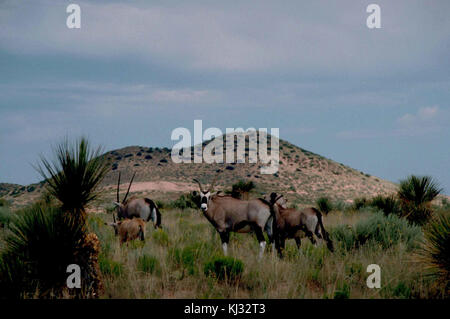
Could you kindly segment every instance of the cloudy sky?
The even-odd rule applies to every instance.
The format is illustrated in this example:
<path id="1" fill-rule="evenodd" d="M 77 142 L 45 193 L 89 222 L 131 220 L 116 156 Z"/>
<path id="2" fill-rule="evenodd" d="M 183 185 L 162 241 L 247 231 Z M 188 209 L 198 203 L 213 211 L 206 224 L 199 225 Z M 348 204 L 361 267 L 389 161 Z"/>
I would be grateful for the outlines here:
<path id="1" fill-rule="evenodd" d="M 49 156 L 52 146 L 65 136 L 74 137 L 86 135 L 96 144 L 103 144 L 106 150 L 132 145 L 171 147 L 174 143 L 170 138 L 172 130 L 178 127 L 193 129 L 194 119 L 202 119 L 204 128 L 217 127 L 224 131 L 228 127 L 280 128 L 280 137 L 309 150 L 368 173 L 396 182 L 410 174 L 432 174 L 450 194 L 450 9 L 450 1 L 138 1 L 48 1 L 1 0 L 0 6 L 0 182 L 27 184 L 40 180 L 33 168 L 41 153 Z M 368 29 L 366 8 L 371 2 L 381 6 L 381 29 Z M 72 2 L 81 6 L 81 29 L 68 29 L 66 8 Z"/>

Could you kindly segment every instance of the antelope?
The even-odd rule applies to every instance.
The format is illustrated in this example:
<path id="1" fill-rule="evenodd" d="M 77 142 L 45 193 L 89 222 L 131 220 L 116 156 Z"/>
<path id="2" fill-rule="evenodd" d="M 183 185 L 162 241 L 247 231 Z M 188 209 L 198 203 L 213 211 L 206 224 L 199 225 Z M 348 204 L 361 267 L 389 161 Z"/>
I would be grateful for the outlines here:
<path id="1" fill-rule="evenodd" d="M 128 195 L 136 173 L 134 173 L 129 185 L 127 192 L 122 202 L 120 202 L 119 195 L 119 189 L 121 175 L 119 171 L 119 175 L 117 189 L 117 202 L 113 202 L 117 209 L 118 220 L 126 219 L 130 219 L 134 217 L 140 218 L 147 222 L 151 219 L 153 222 L 155 228 L 161 228 L 161 215 L 157 206 L 151 199 L 145 198 L 139 198 L 133 197 L 127 200 Z"/>
<path id="2" fill-rule="evenodd" d="M 322 217 L 322 213 L 314 207 L 307 208 L 302 210 L 298 210 L 291 208 L 287 208 L 286 201 L 283 196 L 275 193 L 271 193 L 269 198 L 265 197 L 264 199 L 270 203 L 275 225 L 276 230 L 273 231 L 276 233 L 275 243 L 279 256 L 282 257 L 282 250 L 285 248 L 285 239 L 295 239 L 298 249 L 300 249 L 301 243 L 301 238 L 304 232 L 313 244 L 316 245 L 317 243 L 314 237 L 314 233 L 319 239 L 323 239 L 327 242 L 327 247 L 330 251 L 334 252 L 333 244 L 328 233 L 323 226 Z"/>
<path id="3" fill-rule="evenodd" d="M 259 199 L 249 200 L 240 200 L 227 195 L 212 194 L 218 173 L 209 187 L 205 192 L 200 182 L 196 179 L 193 180 L 199 185 L 200 193 L 200 207 L 205 217 L 215 228 L 219 234 L 221 239 L 224 255 L 227 255 L 227 250 L 230 232 L 246 233 L 254 231 L 260 246 L 259 258 L 262 258 L 265 249 L 266 243 L 263 233 L 264 229 L 269 237 L 269 242 L 272 243 L 272 221 L 270 207 L 264 201 Z"/>
<path id="4" fill-rule="evenodd" d="M 140 218 L 126 219 L 116 222 L 114 217 L 114 222 L 106 225 L 109 225 L 113 227 L 116 235 L 119 235 L 121 244 L 128 241 L 139 239 L 143 241 L 145 240 L 146 222 Z"/>

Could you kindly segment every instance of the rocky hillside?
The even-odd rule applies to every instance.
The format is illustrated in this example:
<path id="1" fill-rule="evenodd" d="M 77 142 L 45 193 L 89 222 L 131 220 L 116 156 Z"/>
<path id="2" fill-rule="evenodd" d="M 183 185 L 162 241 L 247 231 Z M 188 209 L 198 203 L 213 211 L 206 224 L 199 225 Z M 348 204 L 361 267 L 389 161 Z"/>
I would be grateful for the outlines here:
<path id="1" fill-rule="evenodd" d="M 124 193 L 132 174 L 136 171 L 136 177 L 132 189 L 132 193 L 146 194 L 150 193 L 155 197 L 162 196 L 167 193 L 180 193 L 195 189 L 197 185 L 192 182 L 193 177 L 205 184 L 210 183 L 218 170 L 222 171 L 218 180 L 216 189 L 229 189 L 232 184 L 240 180 L 252 180 L 257 186 L 256 193 L 276 191 L 283 193 L 298 202 L 310 203 L 322 196 L 327 196 L 333 200 L 337 200 L 350 202 L 354 198 L 364 196 L 370 197 L 379 194 L 386 194 L 396 191 L 396 184 L 354 169 L 303 149 L 280 139 L 280 164 L 278 173 L 270 175 L 260 174 L 261 163 L 248 164 L 248 144 L 246 144 L 246 162 L 226 164 L 187 163 L 177 164 L 172 162 L 170 149 L 166 148 L 133 146 L 111 151 L 104 154 L 111 169 L 103 183 L 106 192 L 112 196 L 115 190 L 119 170 L 122 174 L 121 188 Z M 27 186 L 0 184 L 1 196 L 15 202 L 27 202 L 40 195 L 43 188 L 41 184 Z"/>

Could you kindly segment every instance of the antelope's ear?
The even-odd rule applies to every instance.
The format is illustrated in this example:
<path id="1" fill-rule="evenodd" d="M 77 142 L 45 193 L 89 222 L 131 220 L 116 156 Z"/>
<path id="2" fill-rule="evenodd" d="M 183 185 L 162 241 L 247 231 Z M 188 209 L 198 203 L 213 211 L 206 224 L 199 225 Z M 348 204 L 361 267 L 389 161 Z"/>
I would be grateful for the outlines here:
<path id="1" fill-rule="evenodd" d="M 117 202 L 113 202 L 113 203 L 116 207 L 120 207 L 121 205 L 121 204 Z"/>
<path id="2" fill-rule="evenodd" d="M 192 197 L 193 195 L 194 197 L 198 195 L 198 192 L 197 191 L 193 191 L 192 193 Z"/>

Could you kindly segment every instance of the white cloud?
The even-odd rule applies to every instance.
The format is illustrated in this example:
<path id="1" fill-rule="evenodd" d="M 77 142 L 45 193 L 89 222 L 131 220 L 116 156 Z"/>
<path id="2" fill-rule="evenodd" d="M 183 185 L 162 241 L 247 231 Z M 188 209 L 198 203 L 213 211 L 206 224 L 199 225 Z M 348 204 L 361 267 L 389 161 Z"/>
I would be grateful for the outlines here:
<path id="1" fill-rule="evenodd" d="M 424 107 L 419 109 L 416 114 L 412 114 L 408 113 L 400 117 L 397 121 L 402 127 L 407 128 L 419 128 L 424 125 L 428 125 L 432 124 L 433 120 L 437 118 L 439 111 L 439 106 L 431 106 L 429 107 Z"/>

